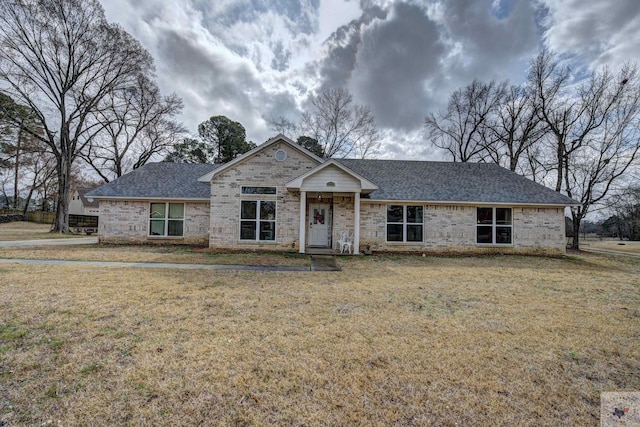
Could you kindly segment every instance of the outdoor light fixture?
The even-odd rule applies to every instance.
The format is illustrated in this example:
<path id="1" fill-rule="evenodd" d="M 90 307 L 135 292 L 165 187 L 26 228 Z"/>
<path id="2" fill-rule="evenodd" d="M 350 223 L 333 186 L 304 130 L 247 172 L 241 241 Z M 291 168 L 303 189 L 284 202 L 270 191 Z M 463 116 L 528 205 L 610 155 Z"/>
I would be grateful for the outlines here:
<path id="1" fill-rule="evenodd" d="M 322 201 L 323 197 L 322 199 L 322 193 L 320 193 L 322 192 L 318 193 L 318 201 Z"/>

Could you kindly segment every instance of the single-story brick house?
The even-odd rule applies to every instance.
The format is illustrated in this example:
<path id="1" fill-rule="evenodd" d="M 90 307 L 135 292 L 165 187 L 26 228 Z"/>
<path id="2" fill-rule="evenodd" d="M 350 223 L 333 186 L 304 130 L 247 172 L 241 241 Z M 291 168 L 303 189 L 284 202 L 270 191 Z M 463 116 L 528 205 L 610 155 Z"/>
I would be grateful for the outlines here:
<path id="1" fill-rule="evenodd" d="M 226 164 L 200 164 L 154 163 L 148 164 L 88 193 L 88 197 L 98 200 L 100 208 L 100 241 L 107 242 L 202 244 L 221 249 L 255 249 L 310 252 L 317 248 L 333 248 L 342 232 L 353 235 L 354 254 L 364 251 L 475 252 L 481 251 L 563 253 L 565 249 L 565 208 L 576 203 L 569 198 L 494 164 L 387 160 L 321 159 L 284 136 L 280 135 Z"/>

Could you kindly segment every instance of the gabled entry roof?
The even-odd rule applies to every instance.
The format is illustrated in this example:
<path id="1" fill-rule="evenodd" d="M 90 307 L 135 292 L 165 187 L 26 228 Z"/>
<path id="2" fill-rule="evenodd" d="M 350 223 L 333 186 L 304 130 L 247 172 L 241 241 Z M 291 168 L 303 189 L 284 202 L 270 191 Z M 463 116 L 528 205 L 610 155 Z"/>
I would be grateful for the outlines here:
<path id="1" fill-rule="evenodd" d="M 275 143 L 284 143 L 295 149 L 319 163 L 323 163 L 324 159 L 320 158 L 303 147 L 299 145 L 287 137 L 281 134 L 279 134 L 251 150 L 220 166 L 214 170 L 198 178 L 198 181 L 203 182 L 210 182 L 213 177 L 218 174 L 241 162 L 259 152 L 264 150 Z"/>
<path id="2" fill-rule="evenodd" d="M 335 159 L 331 159 L 319 165 L 313 169 L 289 182 L 285 186 L 290 190 L 311 191 L 342 192 L 355 192 L 367 194 L 379 188 L 378 186 L 369 180 L 345 166 Z"/>

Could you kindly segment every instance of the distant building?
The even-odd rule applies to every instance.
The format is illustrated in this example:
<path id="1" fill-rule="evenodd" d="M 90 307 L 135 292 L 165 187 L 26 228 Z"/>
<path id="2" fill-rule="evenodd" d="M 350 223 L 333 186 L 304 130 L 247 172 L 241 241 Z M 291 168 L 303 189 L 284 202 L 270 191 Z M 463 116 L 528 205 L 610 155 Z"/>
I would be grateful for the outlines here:
<path id="1" fill-rule="evenodd" d="M 71 199 L 69 203 L 69 214 L 78 215 L 88 215 L 99 216 L 99 202 L 93 199 L 90 201 L 85 195 L 90 189 L 81 188 L 77 188 L 73 190 L 71 195 Z"/>

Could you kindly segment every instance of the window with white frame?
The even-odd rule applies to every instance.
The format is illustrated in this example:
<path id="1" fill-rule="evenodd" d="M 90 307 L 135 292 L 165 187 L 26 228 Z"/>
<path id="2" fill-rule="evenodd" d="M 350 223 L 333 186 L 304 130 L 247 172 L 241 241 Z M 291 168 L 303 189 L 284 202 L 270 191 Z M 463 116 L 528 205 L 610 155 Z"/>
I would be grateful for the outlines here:
<path id="1" fill-rule="evenodd" d="M 261 200 L 241 201 L 240 218 L 240 240 L 261 241 L 275 241 L 276 221 L 276 201 Z"/>
<path id="2" fill-rule="evenodd" d="M 160 237 L 182 237 L 184 230 L 184 215 L 185 207 L 184 203 L 173 203 L 163 202 L 157 203 L 150 203 L 150 216 L 149 235 Z"/>
<path id="3" fill-rule="evenodd" d="M 277 188 L 274 186 L 242 186 L 241 191 L 242 194 L 246 194 L 267 195 L 275 195 L 277 192 Z"/>
<path id="4" fill-rule="evenodd" d="M 512 222 L 512 208 L 483 207 L 477 207 L 477 244 L 512 245 L 512 231 L 513 227 Z"/>
<path id="5" fill-rule="evenodd" d="M 389 242 L 406 242 L 410 243 L 423 241 L 423 206 L 399 205 L 387 205 L 387 221 L 386 240 Z"/>

